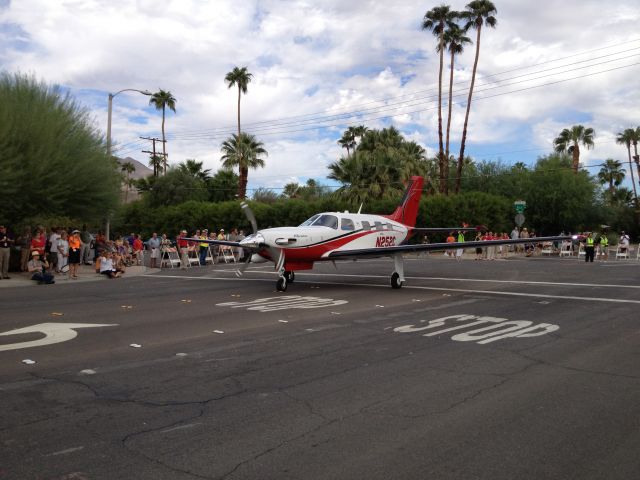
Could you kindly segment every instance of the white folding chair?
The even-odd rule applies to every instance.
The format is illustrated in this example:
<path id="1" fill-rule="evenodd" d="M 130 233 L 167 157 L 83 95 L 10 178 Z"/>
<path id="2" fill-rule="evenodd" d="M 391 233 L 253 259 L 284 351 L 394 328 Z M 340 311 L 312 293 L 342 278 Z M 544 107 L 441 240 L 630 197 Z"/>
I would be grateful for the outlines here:
<path id="1" fill-rule="evenodd" d="M 200 261 L 199 259 L 197 246 L 193 246 L 188 248 L 188 256 L 189 264 L 192 265 L 200 265 Z"/>
<path id="2" fill-rule="evenodd" d="M 552 255 L 553 253 L 553 243 L 551 242 L 544 242 L 542 246 L 541 254 L 544 255 Z"/>
<path id="3" fill-rule="evenodd" d="M 582 256 L 586 256 L 586 251 L 584 245 L 585 244 L 580 243 L 579 245 L 578 254 L 578 258 L 580 258 Z"/>
<path id="4" fill-rule="evenodd" d="M 161 268 L 168 265 L 172 268 L 177 267 L 175 266 L 180 266 L 181 262 L 176 248 L 168 248 L 162 251 L 161 260 Z"/>
<path id="5" fill-rule="evenodd" d="M 571 241 L 562 241 L 560 250 L 559 255 L 560 257 L 565 256 L 572 256 L 573 252 L 573 248 L 572 243 Z"/>
<path id="6" fill-rule="evenodd" d="M 215 263 L 213 254 L 212 253 L 211 247 L 210 244 L 207 248 L 207 253 L 205 259 L 205 266 L 207 262 L 209 262 L 213 265 Z"/>
<path id="7" fill-rule="evenodd" d="M 629 259 L 630 257 L 629 253 L 630 247 L 630 246 L 624 249 L 624 251 L 622 250 L 620 245 L 618 245 L 616 249 L 616 261 L 620 258 Z"/>

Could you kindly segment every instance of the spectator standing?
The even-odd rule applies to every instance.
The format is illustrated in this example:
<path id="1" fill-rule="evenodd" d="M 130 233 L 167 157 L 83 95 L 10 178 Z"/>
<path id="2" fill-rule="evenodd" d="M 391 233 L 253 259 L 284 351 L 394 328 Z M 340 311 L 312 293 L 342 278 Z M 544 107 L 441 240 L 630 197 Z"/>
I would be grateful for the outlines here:
<path id="1" fill-rule="evenodd" d="M 46 238 L 44 234 L 43 229 L 40 227 L 36 229 L 36 232 L 31 241 L 31 251 L 38 251 L 39 255 L 39 259 L 45 260 L 45 256 Z"/>
<path id="2" fill-rule="evenodd" d="M 20 272 L 28 272 L 28 264 L 30 256 L 31 250 L 31 242 L 32 238 L 31 227 L 27 226 L 24 230 L 22 234 L 16 240 L 16 244 L 20 249 Z"/>
<path id="3" fill-rule="evenodd" d="M 0 279 L 11 279 L 8 275 L 9 266 L 10 258 L 10 248 L 14 241 L 13 236 L 9 233 L 4 225 L 0 225 Z"/>
<path id="4" fill-rule="evenodd" d="M 64 230 L 62 230 L 59 238 L 56 243 L 57 245 L 57 254 L 56 273 L 63 273 L 63 269 L 68 263 L 69 245 L 67 232 Z"/>
<path id="5" fill-rule="evenodd" d="M 585 240 L 585 262 L 589 262 L 593 263 L 594 259 L 595 247 L 595 243 L 592 232 L 589 232 Z"/>
<path id="6" fill-rule="evenodd" d="M 139 235 L 138 234 L 134 234 L 134 239 L 132 244 L 133 254 L 136 260 L 136 265 L 141 265 L 142 263 L 143 251 L 143 247 L 144 247 Z"/>
<path id="7" fill-rule="evenodd" d="M 480 246 L 476 246 L 475 251 L 476 255 L 475 260 L 482 260 L 483 248 Z M 483 240 L 483 236 L 482 236 L 481 232 L 477 232 L 477 233 L 474 240 L 475 242 L 479 242 Z"/>
<path id="8" fill-rule="evenodd" d="M 206 256 L 209 245 L 209 242 L 199 242 L 199 262 L 202 267 L 206 264 Z M 199 237 L 202 240 L 208 240 L 208 230 L 204 229 Z"/>
<path id="9" fill-rule="evenodd" d="M 457 238 L 457 242 L 460 243 L 464 243 L 465 239 L 463 231 L 458 231 Z M 462 258 L 463 253 L 464 249 L 460 248 L 456 250 L 456 260 L 461 260 Z"/>
<path id="10" fill-rule="evenodd" d="M 160 251 L 161 241 L 158 237 L 156 232 L 154 232 L 151 238 L 145 243 L 150 250 L 150 268 L 157 268 L 157 262 L 160 257 Z"/>
<path id="11" fill-rule="evenodd" d="M 606 231 L 603 231 L 600 236 L 599 241 L 599 245 L 601 257 L 604 261 L 608 260 L 608 245 L 609 243 Z"/>
<path id="12" fill-rule="evenodd" d="M 57 272 L 59 268 L 57 265 L 58 256 L 58 252 L 57 243 L 61 236 L 58 227 L 53 227 L 51 235 L 49 237 L 49 246 L 48 250 L 49 254 L 49 264 L 54 267 Z"/>
<path id="13" fill-rule="evenodd" d="M 38 282 L 38 284 L 51 284 L 55 283 L 54 276 L 46 270 L 50 267 L 45 257 L 41 258 L 40 252 L 37 250 L 32 251 L 32 260 L 28 262 L 28 272 L 32 273 L 31 279 Z"/>
<path id="14" fill-rule="evenodd" d="M 238 252 L 240 262 L 241 260 L 242 262 L 245 258 L 244 249 L 239 247 Z M 245 234 L 243 230 L 240 230 L 237 237 L 237 241 L 239 242 L 245 238 Z"/>
<path id="15" fill-rule="evenodd" d="M 176 240 L 178 250 L 180 255 L 181 265 L 180 269 L 186 270 L 189 265 L 188 253 L 189 245 L 189 241 L 186 240 L 187 236 L 187 231 L 182 229 L 179 235 Z"/>
<path id="16" fill-rule="evenodd" d="M 446 239 L 446 243 L 454 243 L 456 239 L 454 235 L 454 232 L 450 232 L 447 238 Z M 451 252 L 448 250 L 446 250 L 444 254 L 446 256 L 453 256 L 452 252 Z"/>
<path id="17" fill-rule="evenodd" d="M 69 271 L 71 279 L 77 279 L 78 266 L 81 262 L 81 255 L 82 247 L 81 232 L 78 230 L 74 230 L 71 236 L 68 241 L 69 251 L 68 261 L 69 265 Z"/>
<path id="18" fill-rule="evenodd" d="M 523 228 L 520 233 L 520 238 L 523 239 L 527 239 L 529 238 L 529 234 L 527 230 L 527 228 Z M 519 244 L 518 247 L 518 251 L 522 252 L 522 251 L 526 249 L 526 246 L 522 244 Z"/>

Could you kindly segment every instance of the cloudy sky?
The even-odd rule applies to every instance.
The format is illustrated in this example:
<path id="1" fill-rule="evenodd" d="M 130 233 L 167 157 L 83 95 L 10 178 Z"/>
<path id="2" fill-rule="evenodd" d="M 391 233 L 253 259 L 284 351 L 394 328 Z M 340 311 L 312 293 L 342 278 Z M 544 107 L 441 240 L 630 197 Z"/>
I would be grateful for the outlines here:
<path id="1" fill-rule="evenodd" d="M 346 126 L 360 124 L 373 128 L 394 125 L 433 154 L 437 145 L 437 86 L 438 62 L 433 35 L 420 29 L 425 12 L 441 3 L 409 0 L 312 0 L 0 0 L 0 69 L 25 73 L 66 89 L 90 111 L 97 127 L 106 132 L 108 94 L 124 89 L 170 90 L 177 100 L 177 113 L 168 112 L 166 123 L 168 160 L 173 164 L 195 157 L 215 172 L 220 166 L 220 145 L 236 128 L 236 90 L 228 90 L 223 77 L 235 66 L 246 66 L 253 76 L 247 95 L 242 97 L 242 130 L 255 134 L 269 152 L 266 168 L 250 173 L 250 187 L 280 188 L 287 182 L 316 178 L 328 184 L 326 166 L 342 155 L 337 142 Z M 563 128 L 580 123 L 596 129 L 596 148 L 583 155 L 585 165 L 595 165 L 609 157 L 626 161 L 626 150 L 615 143 L 615 133 L 640 124 L 640 11 L 637 0 L 621 0 L 605 5 L 601 0 L 496 0 L 498 26 L 484 31 L 466 151 L 476 159 L 532 163 L 538 156 L 551 152 L 553 139 Z M 116 154 L 146 162 L 151 144 L 139 136 L 160 136 L 161 114 L 148 106 L 148 97 L 125 91 L 114 98 L 113 133 Z M 458 150 L 475 47 L 470 45 L 456 61 L 452 126 L 453 152 Z M 453 9 L 464 9 L 465 0 L 450 3 Z"/>

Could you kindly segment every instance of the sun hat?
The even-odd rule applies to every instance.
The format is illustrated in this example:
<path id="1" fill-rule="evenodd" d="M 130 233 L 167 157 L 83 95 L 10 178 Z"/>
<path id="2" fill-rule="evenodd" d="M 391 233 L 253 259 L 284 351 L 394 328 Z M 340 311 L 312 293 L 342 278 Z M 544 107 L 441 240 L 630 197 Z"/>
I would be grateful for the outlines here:
<path id="1" fill-rule="evenodd" d="M 40 255 L 39 251 L 35 250 L 33 251 L 32 251 L 31 255 L 34 256 L 38 255 L 38 256 Z"/>
<path id="2" fill-rule="evenodd" d="M 80 233 L 80 231 L 76 229 L 72 231 L 72 234 L 79 233 Z"/>

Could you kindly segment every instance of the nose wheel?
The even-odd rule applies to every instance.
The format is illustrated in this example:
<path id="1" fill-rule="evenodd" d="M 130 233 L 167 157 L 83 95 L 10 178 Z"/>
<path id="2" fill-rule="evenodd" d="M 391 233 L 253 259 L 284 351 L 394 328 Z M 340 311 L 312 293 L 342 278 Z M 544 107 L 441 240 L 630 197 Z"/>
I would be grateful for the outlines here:
<path id="1" fill-rule="evenodd" d="M 287 289 L 288 281 L 287 283 L 287 278 L 284 276 L 280 276 L 277 281 L 276 284 L 276 290 L 278 291 L 285 292 Z"/>
<path id="2" fill-rule="evenodd" d="M 393 289 L 400 289 L 405 281 L 400 280 L 400 275 L 396 272 L 394 272 L 391 276 L 391 285 Z"/>
<path id="3" fill-rule="evenodd" d="M 283 292 L 287 290 L 288 284 L 293 283 L 295 278 L 295 273 L 292 271 L 282 271 L 277 281 L 276 286 L 277 291 L 281 291 Z"/>

